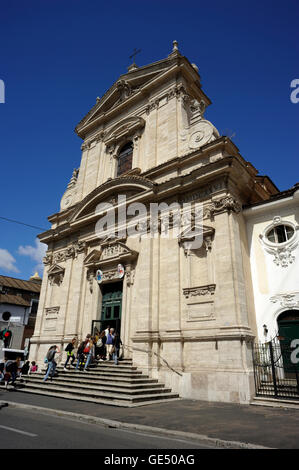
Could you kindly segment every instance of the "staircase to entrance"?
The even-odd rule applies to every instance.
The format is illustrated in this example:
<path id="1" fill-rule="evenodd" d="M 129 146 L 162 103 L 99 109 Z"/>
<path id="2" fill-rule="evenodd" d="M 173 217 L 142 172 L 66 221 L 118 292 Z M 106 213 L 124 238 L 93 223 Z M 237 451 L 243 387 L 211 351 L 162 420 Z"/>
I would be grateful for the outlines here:
<path id="1" fill-rule="evenodd" d="M 84 371 L 76 370 L 72 367 L 65 372 L 62 366 L 57 367 L 58 375 L 54 377 L 52 381 L 49 379 L 43 383 L 44 371 L 26 376 L 22 377 L 22 383 L 18 382 L 18 390 L 25 393 L 29 393 L 102 404 L 126 407 L 133 407 L 171 401 L 179 399 L 179 395 L 173 392 L 163 384 L 159 383 L 157 379 L 153 379 L 143 373 L 132 364 L 132 360 L 127 359 L 120 361 L 117 366 L 111 361 L 98 362 L 90 366 L 88 371 Z"/>

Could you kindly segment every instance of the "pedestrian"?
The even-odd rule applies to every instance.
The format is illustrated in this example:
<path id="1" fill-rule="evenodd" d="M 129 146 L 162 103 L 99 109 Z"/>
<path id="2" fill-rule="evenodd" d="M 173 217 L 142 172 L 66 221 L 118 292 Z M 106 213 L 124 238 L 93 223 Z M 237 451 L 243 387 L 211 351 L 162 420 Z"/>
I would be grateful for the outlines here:
<path id="1" fill-rule="evenodd" d="M 112 327 L 108 333 L 106 341 L 106 360 L 109 361 L 112 354 L 113 346 L 114 334 L 114 330 Z"/>
<path id="2" fill-rule="evenodd" d="M 36 373 L 38 370 L 38 366 L 35 361 L 33 361 L 31 362 L 30 373 Z"/>
<path id="3" fill-rule="evenodd" d="M 80 343 L 80 344 L 77 351 L 77 360 L 76 369 L 74 370 L 78 371 L 80 367 L 80 370 L 83 370 L 84 361 L 85 361 L 84 351 L 86 343 L 87 343 L 86 340 L 85 340 Z"/>
<path id="4" fill-rule="evenodd" d="M 118 333 L 119 332 L 115 332 L 113 342 L 113 357 L 115 365 L 118 365 L 118 358 L 120 347 L 120 346 L 122 343 L 122 342 Z"/>
<path id="5" fill-rule="evenodd" d="M 90 338 L 85 347 L 84 352 L 84 353 L 87 357 L 84 369 L 84 371 L 86 371 L 88 367 L 90 362 L 92 361 L 95 356 L 95 342 L 94 337 L 90 337 Z"/>
<path id="6" fill-rule="evenodd" d="M 57 364 L 55 360 L 55 354 L 60 352 L 57 346 L 55 345 L 54 345 L 49 348 L 49 349 L 46 356 L 45 361 L 48 365 L 47 371 L 43 379 L 43 382 L 45 382 L 48 378 L 50 376 L 52 382 L 52 379 L 55 373 L 55 371 Z"/>
<path id="7" fill-rule="evenodd" d="M 15 386 L 15 382 L 17 378 L 18 374 L 20 370 L 20 366 L 21 358 L 17 356 L 16 360 L 8 360 L 5 364 L 5 387 L 7 388 L 8 383 L 11 381 L 13 386 Z"/>
<path id="8" fill-rule="evenodd" d="M 30 361 L 26 361 L 22 367 L 21 369 L 20 376 L 24 375 L 28 375 L 28 373 L 30 369 Z"/>
<path id="9" fill-rule="evenodd" d="M 66 361 L 64 365 L 64 371 L 67 371 L 67 365 L 70 360 L 71 360 L 71 365 L 73 366 L 76 358 L 74 352 L 75 347 L 77 342 L 77 338 L 73 338 L 71 342 L 66 346 L 65 350 L 67 353 L 67 357 Z"/>
<path id="10" fill-rule="evenodd" d="M 109 331 L 110 333 L 110 326 L 109 324 L 105 330 L 105 335 L 107 338 Z"/>
<path id="11" fill-rule="evenodd" d="M 6 359 L 4 359 L 4 360 L 0 362 L 0 382 L 4 380 L 4 375 L 5 365 Z"/>
<path id="12" fill-rule="evenodd" d="M 99 361 L 101 361 L 105 360 L 106 356 L 106 348 L 105 344 L 106 342 L 106 338 L 105 331 L 102 331 L 100 334 L 99 339 L 96 345 L 96 351 L 98 351 Z"/>

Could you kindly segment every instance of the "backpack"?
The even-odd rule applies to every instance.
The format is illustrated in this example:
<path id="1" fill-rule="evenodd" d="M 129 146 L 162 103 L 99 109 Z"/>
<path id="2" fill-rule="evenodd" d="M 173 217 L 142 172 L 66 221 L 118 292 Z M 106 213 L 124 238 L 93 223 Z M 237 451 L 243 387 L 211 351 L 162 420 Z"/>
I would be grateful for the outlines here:
<path id="1" fill-rule="evenodd" d="M 8 361 L 7 362 L 5 368 L 7 372 L 11 372 L 13 369 L 13 362 L 15 361 L 10 360 Z"/>
<path id="2" fill-rule="evenodd" d="M 51 362 L 54 358 L 56 351 L 55 349 L 50 349 L 52 350 L 48 351 L 46 358 L 47 358 L 48 362 Z"/>

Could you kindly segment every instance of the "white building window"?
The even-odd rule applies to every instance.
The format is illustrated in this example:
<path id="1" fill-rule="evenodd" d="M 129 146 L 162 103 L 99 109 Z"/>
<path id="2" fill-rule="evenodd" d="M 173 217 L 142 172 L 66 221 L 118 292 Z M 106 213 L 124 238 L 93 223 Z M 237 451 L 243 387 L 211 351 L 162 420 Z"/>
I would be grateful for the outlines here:
<path id="1" fill-rule="evenodd" d="M 269 230 L 266 234 L 267 239 L 271 242 L 277 244 L 283 243 L 291 239 L 295 232 L 294 228 L 288 225 L 278 225 L 273 228 Z"/>

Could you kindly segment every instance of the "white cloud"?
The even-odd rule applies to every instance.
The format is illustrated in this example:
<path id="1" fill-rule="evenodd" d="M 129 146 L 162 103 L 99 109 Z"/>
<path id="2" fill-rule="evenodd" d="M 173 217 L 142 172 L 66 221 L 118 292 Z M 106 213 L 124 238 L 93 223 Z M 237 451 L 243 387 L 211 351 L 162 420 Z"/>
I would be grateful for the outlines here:
<path id="1" fill-rule="evenodd" d="M 14 257 L 10 254 L 8 250 L 0 248 L 0 268 L 4 269 L 5 271 L 9 271 L 18 273 L 20 272 L 18 268 L 15 265 L 16 261 Z"/>
<path id="2" fill-rule="evenodd" d="M 39 275 L 42 275 L 44 267 L 42 260 L 45 255 L 47 248 L 47 246 L 39 241 L 39 239 L 35 239 L 35 246 L 28 245 L 24 246 L 19 246 L 18 250 L 18 254 L 25 256 L 29 256 L 32 259 L 37 263 L 34 268 L 35 271 L 38 271 Z"/>

